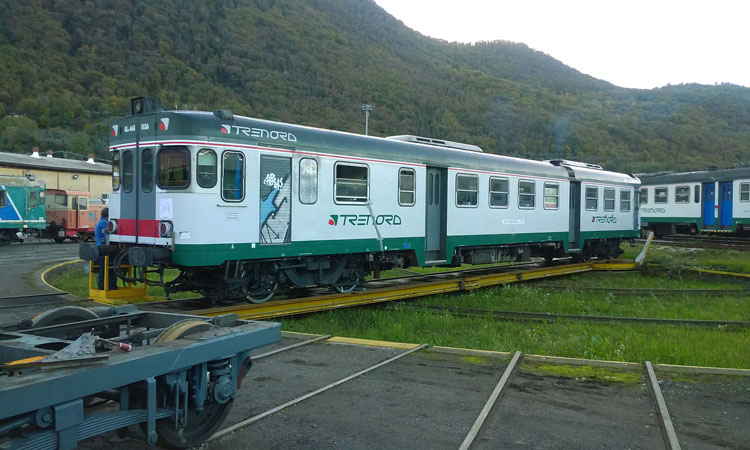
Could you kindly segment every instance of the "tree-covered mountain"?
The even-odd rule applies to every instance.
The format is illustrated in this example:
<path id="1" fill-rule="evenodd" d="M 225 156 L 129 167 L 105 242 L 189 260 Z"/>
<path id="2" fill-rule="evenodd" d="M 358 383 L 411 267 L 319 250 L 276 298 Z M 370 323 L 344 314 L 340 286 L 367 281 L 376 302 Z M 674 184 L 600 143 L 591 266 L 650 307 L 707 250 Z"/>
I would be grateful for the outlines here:
<path id="1" fill-rule="evenodd" d="M 151 95 L 168 107 L 212 110 L 222 108 L 244 115 L 353 132 L 364 132 L 363 102 L 376 106 L 370 117 L 370 132 L 375 135 L 416 134 L 477 144 L 489 152 L 542 159 L 560 157 L 604 164 L 607 168 L 630 171 L 700 168 L 750 164 L 750 89 L 731 85 L 680 85 L 651 90 L 623 89 L 585 75 L 525 45 L 506 42 L 459 44 L 430 39 L 412 31 L 369 0 L 88 0 L 0 0 L 0 145 L 0 151 L 28 152 L 32 146 L 106 156 L 106 128 L 110 118 L 127 114 L 131 96 Z"/>

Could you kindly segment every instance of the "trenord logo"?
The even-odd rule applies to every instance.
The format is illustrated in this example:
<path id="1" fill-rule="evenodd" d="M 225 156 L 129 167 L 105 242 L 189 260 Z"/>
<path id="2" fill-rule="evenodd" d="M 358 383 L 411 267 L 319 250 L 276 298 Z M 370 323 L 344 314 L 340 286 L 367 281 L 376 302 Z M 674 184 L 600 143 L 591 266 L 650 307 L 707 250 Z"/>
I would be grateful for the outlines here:
<path id="1" fill-rule="evenodd" d="M 363 214 L 361 215 L 331 215 L 327 223 L 331 226 L 365 226 L 374 224 L 379 226 L 382 225 L 389 225 L 398 226 L 402 224 L 401 216 L 388 214 L 375 216 L 374 221 L 372 215 Z"/>

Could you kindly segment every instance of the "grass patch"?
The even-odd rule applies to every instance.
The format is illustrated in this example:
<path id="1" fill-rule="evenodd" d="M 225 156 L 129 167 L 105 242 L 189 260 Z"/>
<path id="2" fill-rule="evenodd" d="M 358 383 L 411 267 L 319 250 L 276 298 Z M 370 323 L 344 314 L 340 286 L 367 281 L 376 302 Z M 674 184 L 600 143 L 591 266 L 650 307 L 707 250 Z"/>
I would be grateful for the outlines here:
<path id="1" fill-rule="evenodd" d="M 641 384 L 643 381 L 643 376 L 641 372 L 626 371 L 618 370 L 614 368 L 570 365 L 562 364 L 542 364 L 534 362 L 524 362 L 521 366 L 522 369 L 532 372 L 541 373 L 558 377 L 573 378 L 580 380 L 595 380 L 609 382 L 632 384 Z"/>

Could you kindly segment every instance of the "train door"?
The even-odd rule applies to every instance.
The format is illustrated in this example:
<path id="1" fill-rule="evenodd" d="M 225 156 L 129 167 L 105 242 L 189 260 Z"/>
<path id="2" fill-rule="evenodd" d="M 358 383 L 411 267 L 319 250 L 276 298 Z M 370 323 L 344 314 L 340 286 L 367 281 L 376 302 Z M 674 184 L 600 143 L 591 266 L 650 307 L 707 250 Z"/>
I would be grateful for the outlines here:
<path id="1" fill-rule="evenodd" d="M 719 187 L 720 193 L 720 205 L 719 209 L 720 215 L 720 227 L 732 227 L 733 223 L 733 208 L 732 181 L 729 182 L 721 182 Z"/>
<path id="2" fill-rule="evenodd" d="M 447 169 L 428 167 L 426 181 L 426 192 L 425 249 L 425 259 L 426 263 L 435 262 L 446 262 L 446 233 L 447 211 L 447 178 L 446 180 Z"/>
<path id="3" fill-rule="evenodd" d="M 712 182 L 708 183 L 703 183 L 702 201 L 703 203 L 702 213 L 703 219 L 703 227 L 706 228 L 715 226 L 715 183 Z"/>
<path id="4" fill-rule="evenodd" d="M 580 242 L 581 214 L 581 183 L 578 181 L 570 181 L 570 188 L 569 213 L 569 250 L 572 251 L 580 250 L 581 247 Z"/>
<path id="5" fill-rule="evenodd" d="M 292 158 L 266 155 L 260 155 L 260 234 L 259 243 L 265 244 L 291 243 L 291 221 L 292 217 L 291 204 L 292 183 L 291 166 Z"/>
<path id="6" fill-rule="evenodd" d="M 120 228 L 124 235 L 133 236 L 136 243 L 141 242 L 143 237 L 158 237 L 158 223 L 156 219 L 155 178 L 155 162 L 157 157 L 156 134 L 155 125 L 156 113 L 138 114 L 124 124 L 124 128 L 133 134 L 134 145 L 121 151 L 120 160 L 121 181 L 120 190 Z M 168 165 L 174 165 L 172 159 L 178 159 L 190 157 L 176 151 L 174 155 L 166 155 L 162 160 Z M 169 176 L 174 178 L 180 175 L 173 170 L 167 170 Z M 172 182 L 171 178 L 164 180 L 166 186 L 170 186 Z M 166 216 L 162 214 L 162 218 L 171 219 L 171 215 Z"/>

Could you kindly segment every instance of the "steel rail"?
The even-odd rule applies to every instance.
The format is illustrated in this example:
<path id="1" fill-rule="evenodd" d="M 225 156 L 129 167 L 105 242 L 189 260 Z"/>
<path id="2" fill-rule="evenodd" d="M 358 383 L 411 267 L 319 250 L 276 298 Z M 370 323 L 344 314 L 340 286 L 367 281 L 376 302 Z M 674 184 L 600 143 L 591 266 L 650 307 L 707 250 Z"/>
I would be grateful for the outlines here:
<path id="1" fill-rule="evenodd" d="M 508 320 L 533 320 L 550 321 L 563 319 L 570 320 L 601 322 L 628 323 L 687 326 L 701 326 L 716 327 L 721 326 L 741 328 L 750 327 L 750 321 L 703 320 L 689 319 L 650 318 L 634 317 L 608 316 L 581 315 L 550 313 L 528 312 L 464 308 L 449 306 L 406 304 L 400 304 L 401 307 L 442 312 L 450 312 L 458 315 L 473 316 L 485 316 L 490 315 L 497 319 Z"/>
<path id="2" fill-rule="evenodd" d="M 348 376 L 296 398 L 276 407 L 225 428 L 213 434 L 206 442 L 210 442 L 236 430 L 258 421 L 273 414 L 310 398 L 347 382 L 417 351 L 427 347 L 427 344 L 421 344 L 401 353 Z"/>
<path id="3" fill-rule="evenodd" d="M 62 291 L 58 292 L 40 294 L 22 295 L 16 296 L 0 297 L 0 309 L 14 308 L 32 306 L 57 304 L 60 303 L 69 303 L 72 301 L 59 298 L 66 295 L 69 293 Z M 32 303 L 26 303 L 27 299 Z M 34 299 L 41 300 L 35 302 Z M 46 301 L 40 301 L 46 298 Z"/>
<path id="4" fill-rule="evenodd" d="M 645 364 L 649 379 L 651 388 L 658 406 L 658 413 L 662 420 L 662 425 L 668 445 L 671 450 L 680 450 L 681 448 L 663 396 L 652 365 L 650 361 L 646 361 Z"/>
<path id="5" fill-rule="evenodd" d="M 194 310 L 188 313 L 210 317 L 229 313 L 233 313 L 244 319 L 266 319 L 347 307 L 351 307 L 445 293 L 469 290 L 510 283 L 599 270 L 630 270 L 635 267 L 634 263 L 615 262 L 588 262 L 541 268 L 523 271 L 504 272 L 410 284 L 403 286 L 394 286 L 360 291 L 349 294 L 331 294 L 306 298 L 290 299 L 267 303 L 235 305 Z"/>
<path id="6" fill-rule="evenodd" d="M 741 296 L 746 295 L 750 296 L 750 289 L 660 289 L 638 288 L 623 288 L 601 287 L 577 287 L 561 285 L 541 284 L 529 284 L 528 286 L 536 288 L 554 290 L 559 290 L 575 292 L 605 292 L 620 295 L 634 294 L 632 295 L 643 294 L 670 295 L 700 295 L 723 296 Z"/>

